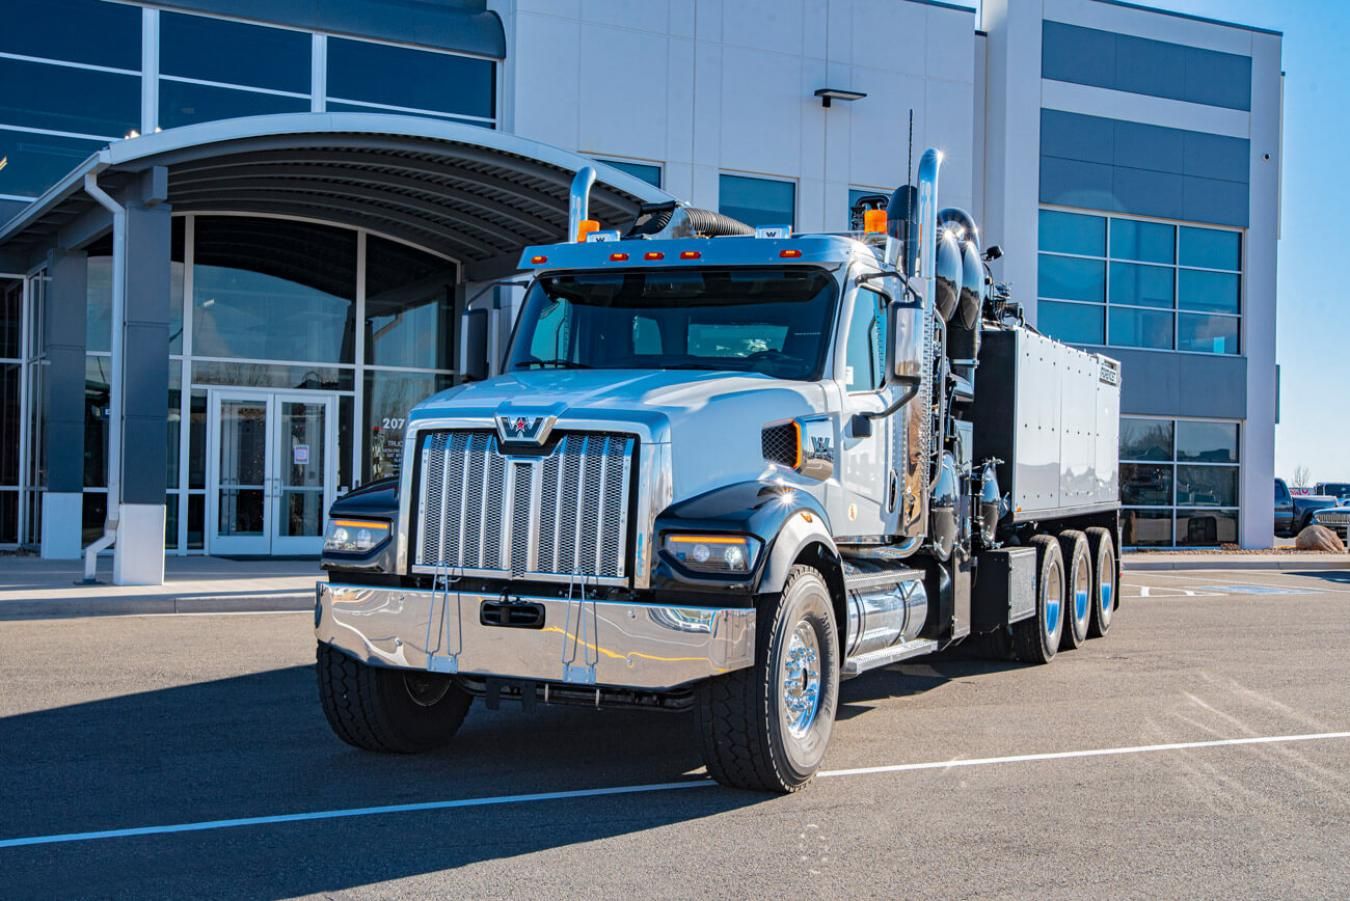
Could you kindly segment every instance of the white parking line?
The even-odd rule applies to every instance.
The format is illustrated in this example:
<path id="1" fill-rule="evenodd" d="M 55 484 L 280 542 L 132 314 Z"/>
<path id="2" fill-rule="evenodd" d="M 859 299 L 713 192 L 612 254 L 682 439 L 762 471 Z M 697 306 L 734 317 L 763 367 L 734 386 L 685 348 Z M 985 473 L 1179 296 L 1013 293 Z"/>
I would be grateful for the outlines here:
<path id="1" fill-rule="evenodd" d="M 0 849 L 96 840 L 196 832 L 241 827 L 466 808 L 713 787 L 717 784 L 707 779 L 640 785 L 449 800 L 217 820 L 177 824 L 0 839 Z M 1350 731 L 1211 740 L 968 759 L 958 759 L 824 771 L 818 774 L 820 778 L 854 777 L 868 775 L 1091 757 L 1129 755 L 1210 748 L 1345 739 L 1350 739 Z"/>

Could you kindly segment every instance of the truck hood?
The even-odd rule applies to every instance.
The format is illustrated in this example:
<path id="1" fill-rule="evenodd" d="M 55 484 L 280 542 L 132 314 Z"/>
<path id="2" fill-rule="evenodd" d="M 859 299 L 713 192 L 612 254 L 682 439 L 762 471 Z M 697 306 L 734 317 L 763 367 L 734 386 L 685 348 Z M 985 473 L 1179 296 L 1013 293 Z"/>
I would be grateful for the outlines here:
<path id="1" fill-rule="evenodd" d="M 410 419 L 463 418 L 491 420 L 498 414 L 544 412 L 558 417 L 558 428 L 566 428 L 569 421 L 634 424 L 646 433 L 644 441 L 670 444 L 675 498 L 687 497 L 730 483 L 757 478 L 765 472 L 760 433 L 764 424 L 826 411 L 829 397 L 820 383 L 786 381 L 755 373 L 675 370 L 544 370 L 512 373 L 442 391 L 415 406 Z"/>

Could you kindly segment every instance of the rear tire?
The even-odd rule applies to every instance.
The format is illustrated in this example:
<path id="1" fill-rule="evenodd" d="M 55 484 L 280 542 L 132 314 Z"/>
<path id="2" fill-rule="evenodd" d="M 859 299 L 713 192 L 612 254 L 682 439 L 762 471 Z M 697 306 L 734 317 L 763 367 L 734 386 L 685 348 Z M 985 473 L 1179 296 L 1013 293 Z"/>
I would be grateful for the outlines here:
<path id="1" fill-rule="evenodd" d="M 1102 528 L 1091 528 L 1085 531 L 1093 563 L 1092 615 L 1087 635 L 1092 638 L 1104 637 L 1109 632 L 1115 609 L 1118 603 L 1116 560 L 1114 537 L 1109 529 Z"/>
<path id="2" fill-rule="evenodd" d="M 1015 623 L 1012 628 L 1014 653 L 1018 660 L 1031 664 L 1044 664 L 1053 659 L 1059 647 L 1064 626 L 1065 568 L 1060 546 L 1056 538 L 1048 535 L 1035 535 L 1029 543 L 1037 550 L 1037 567 L 1036 590 L 1037 606 L 1036 615 Z"/>
<path id="3" fill-rule="evenodd" d="M 472 700 L 448 675 L 379 668 L 362 663 L 321 642 L 317 649 L 317 676 L 320 699 L 327 720 L 334 733 L 346 743 L 364 750 L 391 753 L 419 753 L 447 744 L 463 722 Z"/>
<path id="4" fill-rule="evenodd" d="M 1085 533 L 1074 530 L 1067 530 L 1058 534 L 1061 552 L 1066 564 L 1065 622 L 1059 650 L 1076 649 L 1087 641 L 1091 616 L 1091 601 L 1094 576 L 1088 542 Z"/>
<path id="5" fill-rule="evenodd" d="M 760 604 L 754 666 L 704 681 L 698 690 L 696 713 L 704 760 L 710 775 L 724 786 L 779 793 L 796 792 L 811 780 L 823 761 L 834 722 L 840 679 L 838 636 L 830 593 L 821 573 L 812 568 L 800 565 L 790 570 L 783 593 Z"/>

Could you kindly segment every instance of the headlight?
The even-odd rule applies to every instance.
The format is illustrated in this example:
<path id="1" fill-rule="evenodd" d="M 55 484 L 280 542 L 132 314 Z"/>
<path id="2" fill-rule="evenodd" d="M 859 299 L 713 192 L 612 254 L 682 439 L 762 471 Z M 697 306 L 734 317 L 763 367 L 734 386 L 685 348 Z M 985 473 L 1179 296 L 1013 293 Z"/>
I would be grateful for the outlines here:
<path id="1" fill-rule="evenodd" d="M 711 535 L 676 534 L 665 536 L 664 549 L 685 568 L 695 572 L 715 574 L 736 575 L 749 573 L 754 565 L 760 542 L 753 537 L 742 535 Z"/>
<path id="2" fill-rule="evenodd" d="M 329 552 L 354 553 L 364 553 L 377 547 L 390 536 L 390 523 L 374 520 L 343 519 L 331 519 L 326 530 L 324 551 Z"/>

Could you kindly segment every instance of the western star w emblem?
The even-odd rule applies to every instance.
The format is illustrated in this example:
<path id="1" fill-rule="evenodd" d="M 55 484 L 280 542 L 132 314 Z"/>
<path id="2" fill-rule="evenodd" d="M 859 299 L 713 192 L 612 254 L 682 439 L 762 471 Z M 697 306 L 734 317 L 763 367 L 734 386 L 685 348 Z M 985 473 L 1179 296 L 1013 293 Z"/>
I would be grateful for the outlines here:
<path id="1" fill-rule="evenodd" d="M 497 430 L 501 441 L 506 444 L 527 444 L 542 445 L 547 439 L 556 417 L 547 415 L 500 414 L 496 418 Z"/>

